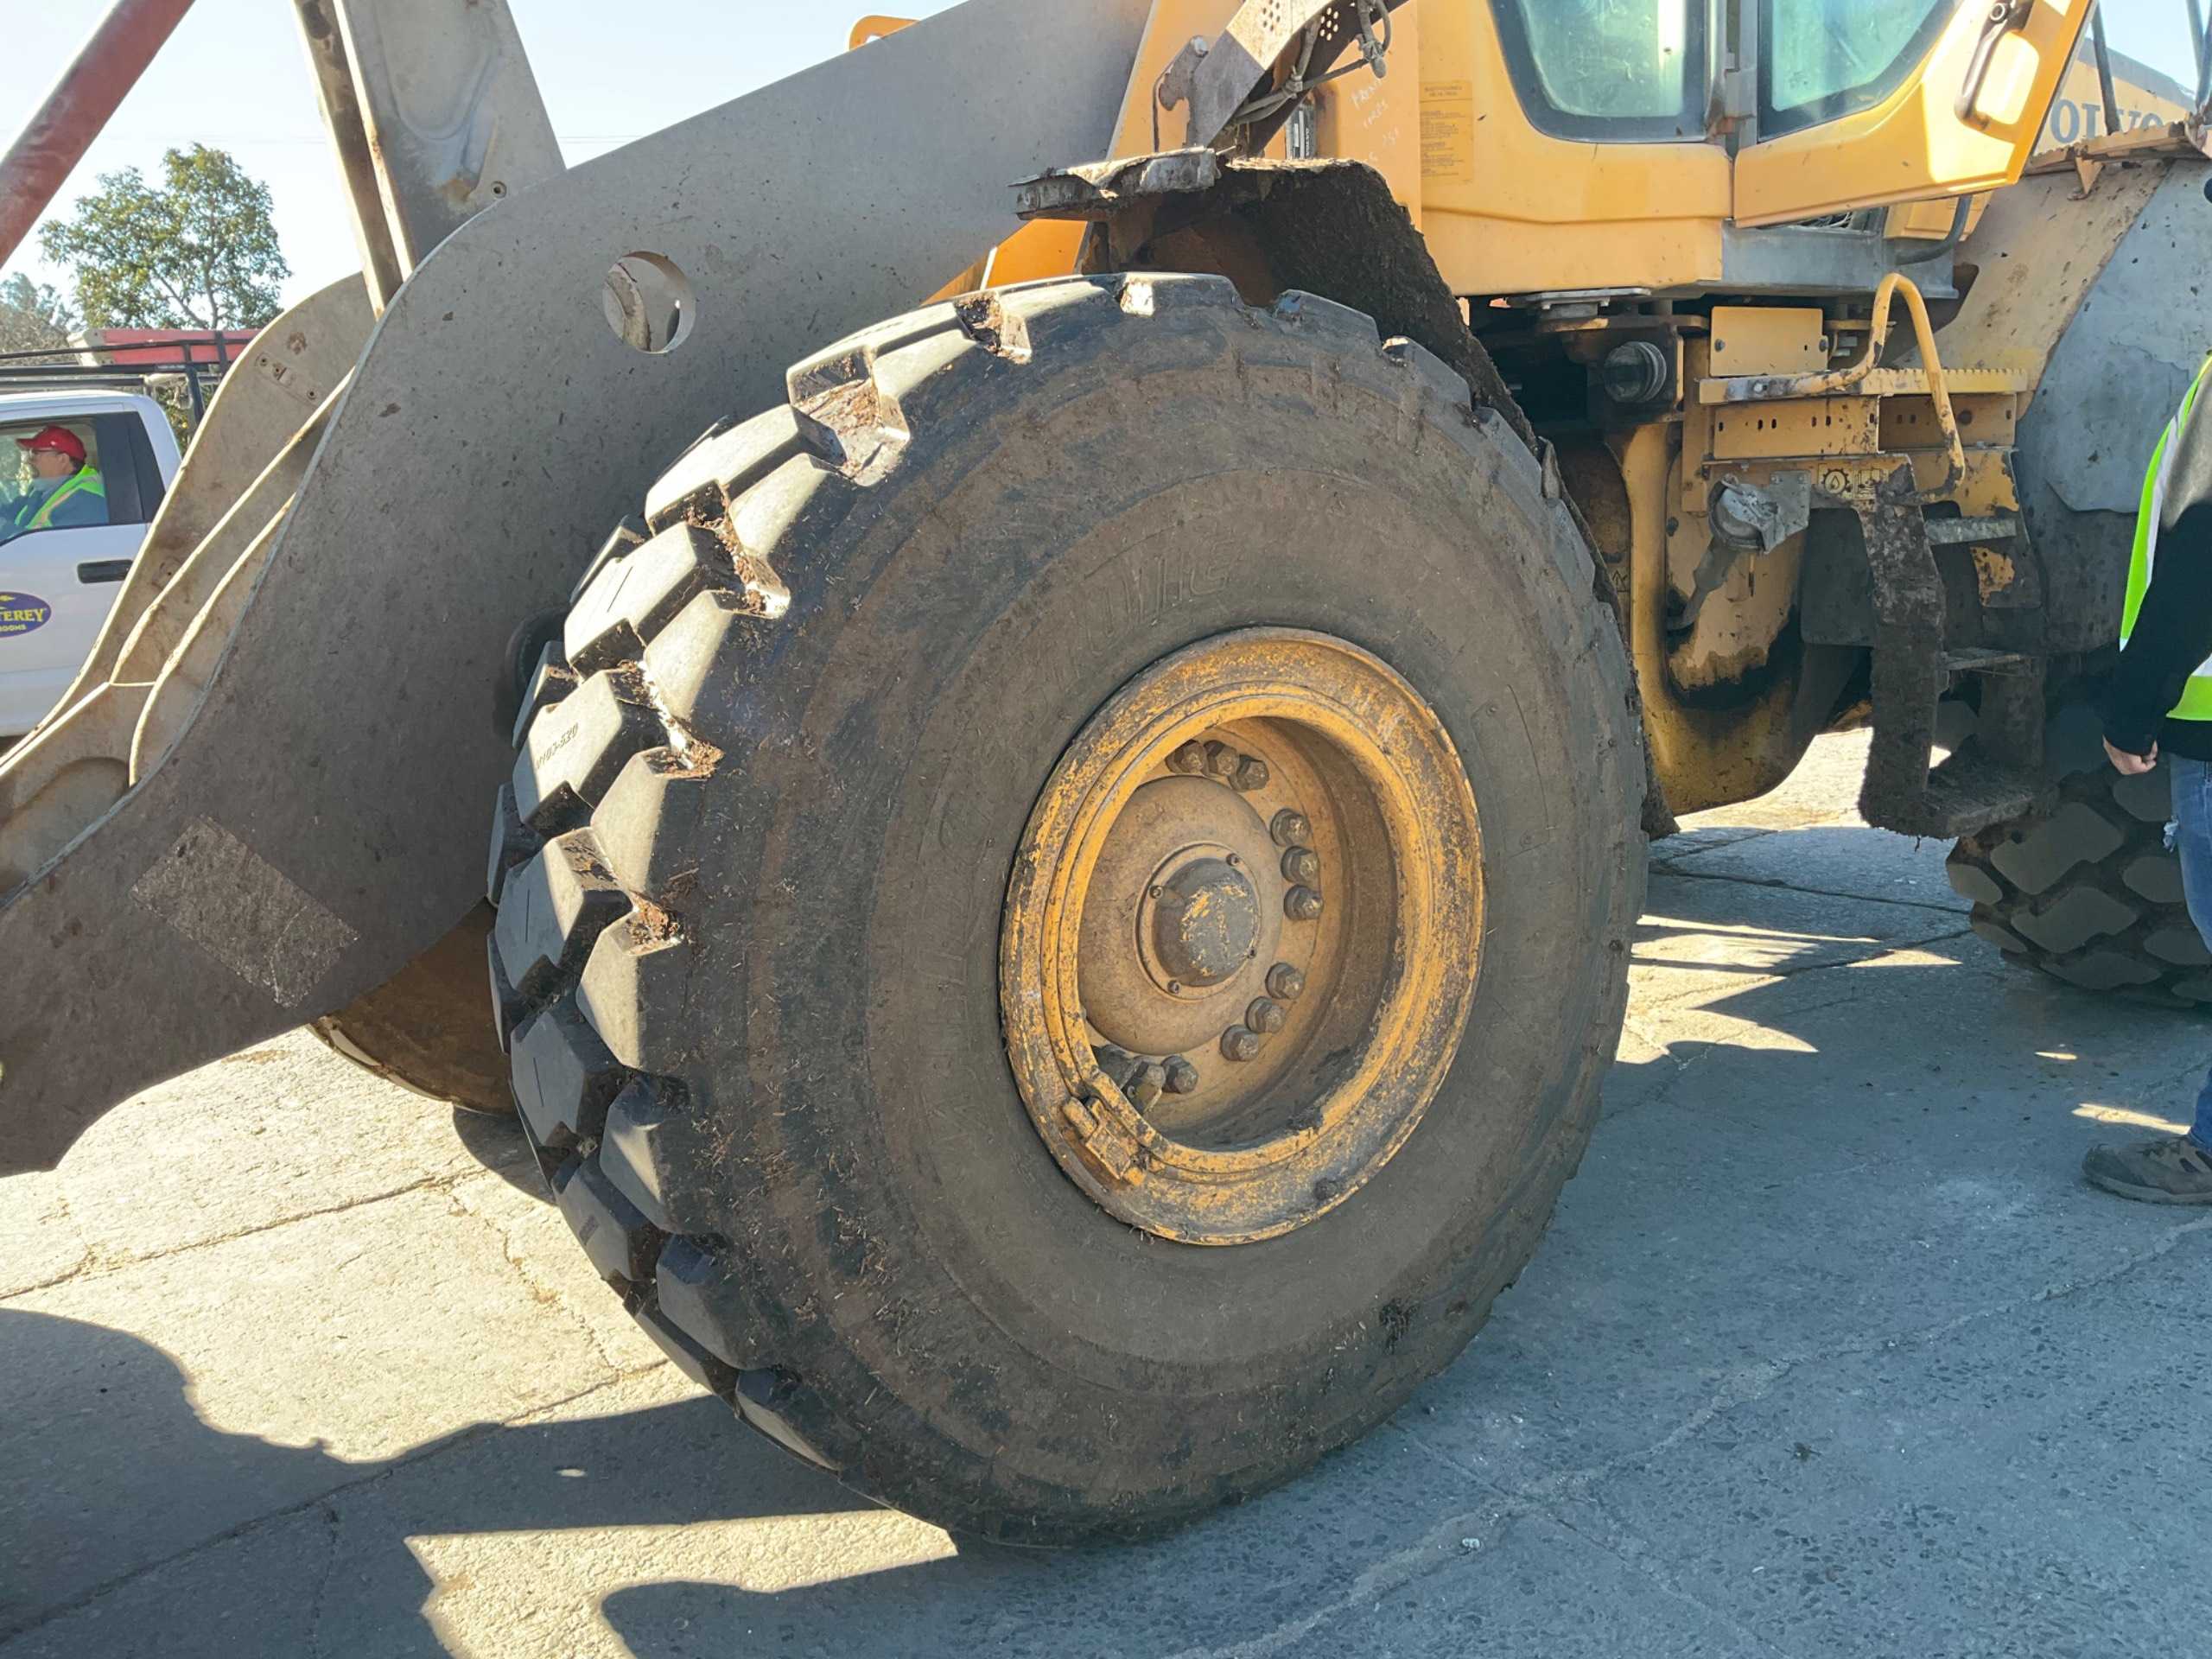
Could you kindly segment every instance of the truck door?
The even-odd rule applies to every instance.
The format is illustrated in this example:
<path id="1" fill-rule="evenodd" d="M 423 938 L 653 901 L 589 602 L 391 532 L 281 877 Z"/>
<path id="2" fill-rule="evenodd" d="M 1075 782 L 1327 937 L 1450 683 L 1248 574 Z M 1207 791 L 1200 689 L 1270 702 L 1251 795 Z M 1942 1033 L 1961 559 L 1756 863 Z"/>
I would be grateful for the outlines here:
<path id="1" fill-rule="evenodd" d="M 1742 86 L 1751 141 L 1740 149 L 1735 162 L 1735 219 L 1744 226 L 1782 223 L 1942 194 L 1970 194 L 2012 183 L 2039 141 L 2048 107 L 2065 75 L 2094 0 L 1737 0 L 1739 59 L 1755 63 L 1755 87 Z"/>
<path id="2" fill-rule="evenodd" d="M 96 639 L 144 537 L 147 519 L 160 499 L 161 480 L 135 416 L 103 414 L 87 417 L 44 416 L 0 424 L 0 741 L 29 732 L 66 690 Z M 102 496 L 79 501 L 62 524 L 27 529 L 29 479 L 18 442 L 56 424 L 76 435 L 104 483 Z"/>

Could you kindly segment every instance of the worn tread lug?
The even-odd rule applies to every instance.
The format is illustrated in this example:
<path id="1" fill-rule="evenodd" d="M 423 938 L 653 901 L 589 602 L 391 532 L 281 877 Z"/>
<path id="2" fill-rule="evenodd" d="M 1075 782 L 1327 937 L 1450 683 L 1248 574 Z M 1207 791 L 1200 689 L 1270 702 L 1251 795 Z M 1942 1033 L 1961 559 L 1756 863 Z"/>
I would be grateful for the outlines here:
<path id="1" fill-rule="evenodd" d="M 645 519 L 655 530 L 665 530 L 690 518 L 720 518 L 729 502 L 788 461 L 807 454 L 836 465 L 843 456 L 836 432 L 788 403 L 700 442 L 657 482 L 646 499 Z"/>
<path id="2" fill-rule="evenodd" d="M 658 1301 L 663 1312 L 689 1338 L 737 1370 L 762 1368 L 769 1362 L 765 1345 L 765 1322 L 740 1281 L 727 1270 L 712 1249 L 697 1239 L 681 1236 L 670 1239 L 658 1264 Z"/>
<path id="3" fill-rule="evenodd" d="M 701 855 L 697 844 L 710 768 L 670 748 L 658 748 L 632 757 L 594 815 L 594 829 L 602 855 L 620 886 L 670 906 L 680 904 L 696 876 Z"/>
<path id="4" fill-rule="evenodd" d="M 636 912 L 601 934 L 586 962 L 578 990 L 578 1006 L 609 1050 L 627 1066 L 658 1075 L 676 1072 L 690 1058 L 694 1046 L 687 1007 L 694 952 L 689 943 L 669 929 L 666 919 Z"/>
<path id="5" fill-rule="evenodd" d="M 580 685 L 581 678 L 568 664 L 558 641 L 546 645 L 523 697 L 512 733 L 512 747 L 521 749 L 531 726 L 541 713 L 569 697 Z"/>
<path id="6" fill-rule="evenodd" d="M 717 1161 L 700 1125 L 677 1095 L 677 1086 L 640 1077 L 631 1082 L 607 1108 L 600 1162 L 614 1185 L 656 1227 L 671 1233 L 705 1233 L 715 1230 L 716 1214 L 711 1186 L 702 1177 Z"/>
<path id="7" fill-rule="evenodd" d="M 590 831 L 575 831 L 550 841 L 530 862 L 509 875 L 493 938 L 507 982 L 526 999 L 535 1000 L 550 993 L 557 977 L 575 970 L 606 930 L 630 907 L 630 900 L 606 866 Z"/>
<path id="8" fill-rule="evenodd" d="M 540 1011 L 516 1033 L 512 1050 L 513 1087 L 519 1113 L 537 1141 L 548 1149 L 561 1150 L 602 1135 L 609 1104 L 632 1076 L 608 1052 L 569 996 L 562 996 Z"/>
<path id="9" fill-rule="evenodd" d="M 599 673 L 543 715 L 530 728 L 511 779 L 520 819 L 543 836 L 575 827 L 601 799 L 632 754 L 667 742 L 667 734 L 638 684 L 624 684 L 616 674 Z"/>
<path id="10" fill-rule="evenodd" d="M 632 1315 L 646 1333 L 683 1375 L 706 1391 L 728 1402 L 734 1397 L 738 1379 L 737 1370 L 690 1338 L 655 1300 L 650 1297 L 632 1310 Z"/>
<path id="11" fill-rule="evenodd" d="M 650 1281 L 664 1237 L 616 1189 L 594 1161 L 585 1158 L 561 1185 L 556 1200 L 563 1216 L 582 1243 L 595 1269 L 611 1283 L 631 1286 Z"/>
<path id="12" fill-rule="evenodd" d="M 543 842 L 522 820 L 517 809 L 512 783 L 502 784 L 496 804 L 487 863 L 486 897 L 496 908 L 510 874 L 537 855 Z"/>

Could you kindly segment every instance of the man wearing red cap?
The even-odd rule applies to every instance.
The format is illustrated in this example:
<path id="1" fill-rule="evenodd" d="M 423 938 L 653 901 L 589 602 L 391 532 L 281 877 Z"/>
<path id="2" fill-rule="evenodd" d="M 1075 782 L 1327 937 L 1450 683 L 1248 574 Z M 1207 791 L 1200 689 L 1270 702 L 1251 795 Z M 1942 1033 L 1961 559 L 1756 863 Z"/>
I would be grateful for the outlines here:
<path id="1" fill-rule="evenodd" d="M 104 524 L 109 521 L 103 480 L 97 468 L 88 464 L 84 442 L 64 426 L 48 425 L 28 439 L 17 439 L 18 447 L 25 452 L 33 474 L 32 488 L 14 505 L 10 533 L 22 534 L 44 529 Z"/>

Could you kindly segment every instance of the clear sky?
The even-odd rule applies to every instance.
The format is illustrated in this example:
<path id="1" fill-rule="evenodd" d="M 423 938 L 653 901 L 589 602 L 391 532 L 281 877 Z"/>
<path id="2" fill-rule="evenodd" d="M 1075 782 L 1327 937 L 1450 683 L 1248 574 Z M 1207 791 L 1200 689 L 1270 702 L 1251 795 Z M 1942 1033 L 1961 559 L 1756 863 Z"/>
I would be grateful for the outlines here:
<path id="1" fill-rule="evenodd" d="M 274 193 L 277 227 L 294 273 L 285 295 L 291 301 L 354 270 L 359 262 L 289 0 L 200 0 L 56 200 L 60 211 L 94 186 L 96 175 L 134 164 L 153 174 L 164 149 L 202 141 L 229 150 Z M 576 163 L 844 50 L 851 22 L 874 8 L 864 0 L 511 0 L 569 161 Z M 6 48 L 0 79 L 0 143 L 13 137 L 89 33 L 107 0 L 0 0 Z M 2194 80 L 2185 0 L 2103 0 L 2113 47 L 2185 81 Z M 35 237 L 8 266 L 67 288 L 65 276 L 39 261 Z M 952 0 L 875 0 L 883 10 L 924 16 L 944 9 Z"/>
<path id="2" fill-rule="evenodd" d="M 273 191 L 276 226 L 294 275 L 285 289 L 289 302 L 359 268 L 350 217 L 322 128 L 290 0 L 199 0 L 55 201 L 57 212 L 96 187 L 96 175 L 134 165 L 156 175 L 163 149 L 202 142 L 226 149 Z M 904 5 L 811 0 L 511 0 L 566 156 L 572 165 L 795 72 L 845 48 L 851 23 L 874 10 L 920 17 L 944 9 L 951 0 L 907 0 Z M 106 10 L 107 0 L 39 4 L 30 0 L 1 0 L 0 146 L 17 133 Z M 42 264 L 34 236 L 6 268 L 67 289 L 67 275 Z"/>

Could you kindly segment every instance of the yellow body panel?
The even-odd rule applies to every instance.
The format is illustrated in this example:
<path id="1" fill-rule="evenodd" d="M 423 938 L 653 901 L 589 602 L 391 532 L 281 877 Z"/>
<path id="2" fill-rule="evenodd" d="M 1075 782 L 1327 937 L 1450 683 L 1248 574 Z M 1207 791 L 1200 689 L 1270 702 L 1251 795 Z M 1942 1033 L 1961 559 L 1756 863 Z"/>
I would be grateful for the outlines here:
<path id="1" fill-rule="evenodd" d="M 1484 295 L 1624 286 L 1662 288 L 1719 279 L 1723 225 L 1730 211 L 1730 162 L 1719 144 L 1695 143 L 1602 144 L 1556 138 L 1538 131 L 1523 116 L 1487 0 L 1455 0 L 1448 4 L 1414 7 L 1424 14 L 1418 74 L 1421 99 L 1424 228 L 1445 280 L 1459 293 Z M 1391 85 L 1404 73 L 1393 63 Z"/>

